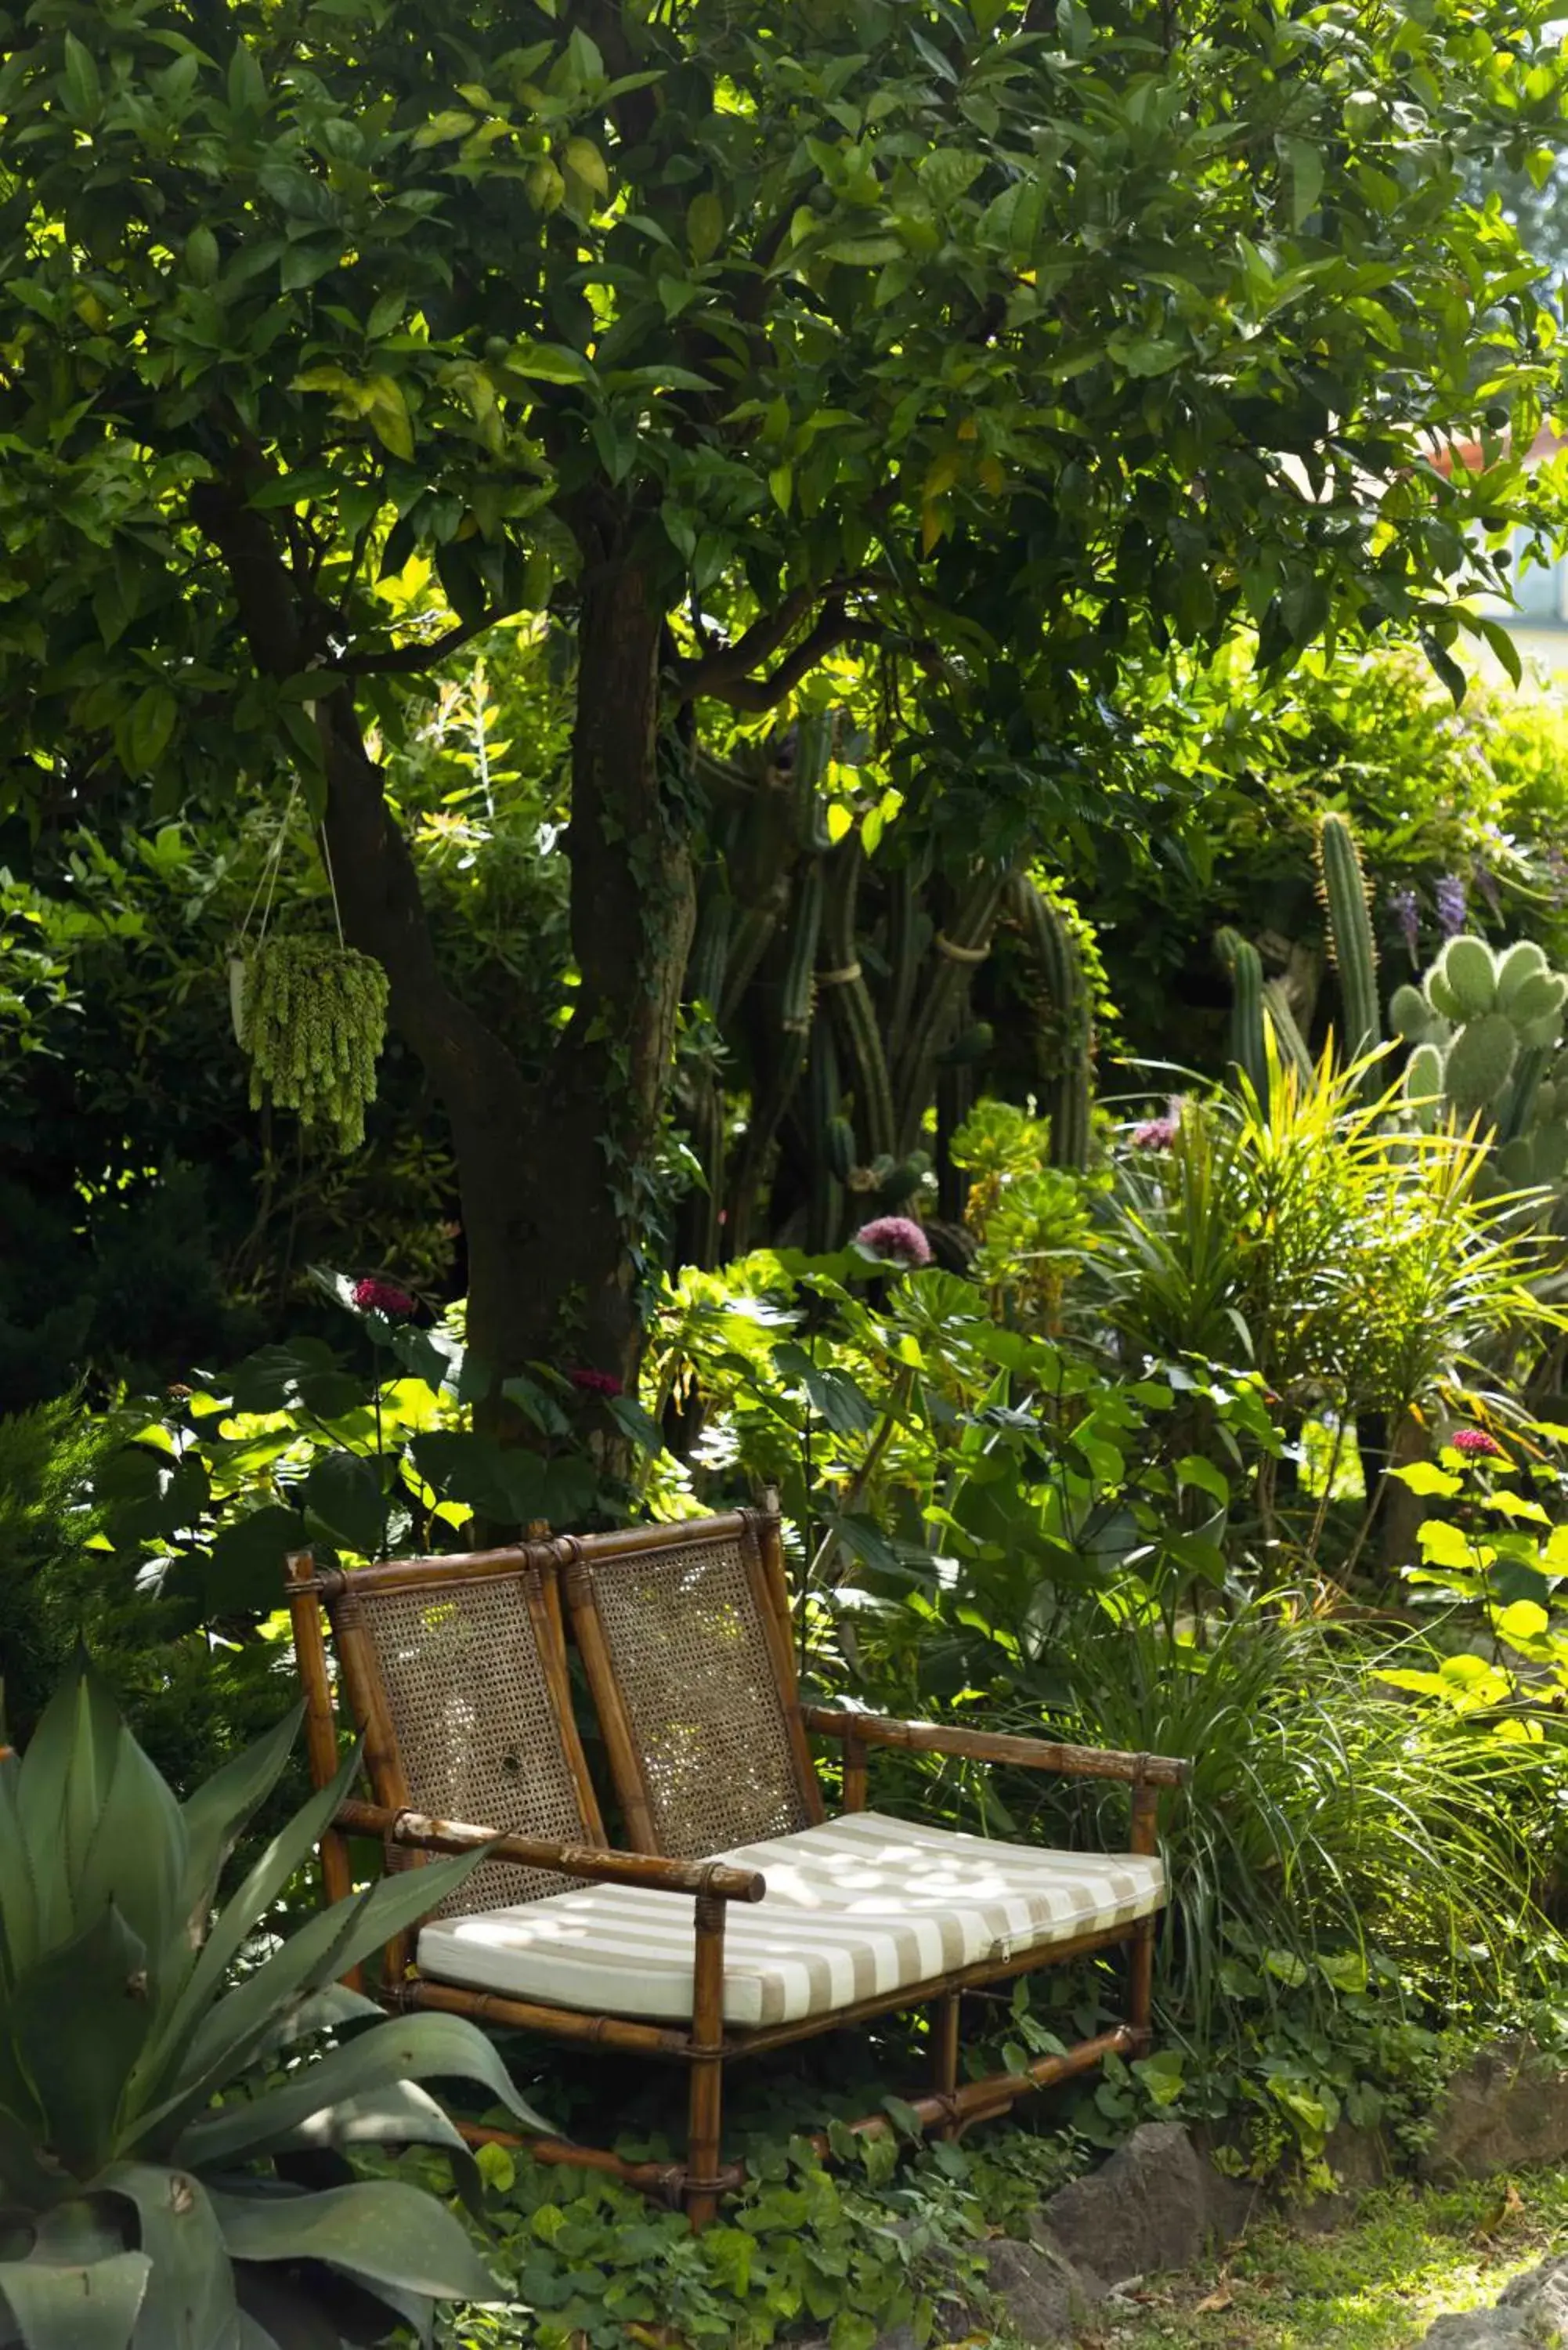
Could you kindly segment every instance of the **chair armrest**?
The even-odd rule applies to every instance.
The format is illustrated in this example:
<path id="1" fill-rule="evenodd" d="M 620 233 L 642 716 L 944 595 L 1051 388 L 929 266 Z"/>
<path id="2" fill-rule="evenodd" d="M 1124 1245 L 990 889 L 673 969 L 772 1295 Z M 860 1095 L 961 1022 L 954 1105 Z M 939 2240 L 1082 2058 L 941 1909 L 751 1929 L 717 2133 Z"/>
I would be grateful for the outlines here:
<path id="1" fill-rule="evenodd" d="M 1078 1776 L 1105 1778 L 1153 1787 L 1177 1787 L 1191 1776 L 1191 1764 L 1182 1759 L 1083 1747 L 1004 1733 L 981 1731 L 926 1721 L 900 1721 L 877 1715 L 805 1705 L 801 1711 L 807 1729 L 845 1741 L 943 1754 Z"/>
<path id="2" fill-rule="evenodd" d="M 340 1804 L 334 1825 L 349 1833 L 369 1835 L 405 1848 L 449 1854 L 483 1851 L 490 1859 L 597 1882 L 636 1886 L 673 1893 L 748 1902 L 760 1901 L 766 1890 L 763 1875 L 714 1861 L 683 1861 L 655 1856 L 548 1842 L 352 1799 Z"/>

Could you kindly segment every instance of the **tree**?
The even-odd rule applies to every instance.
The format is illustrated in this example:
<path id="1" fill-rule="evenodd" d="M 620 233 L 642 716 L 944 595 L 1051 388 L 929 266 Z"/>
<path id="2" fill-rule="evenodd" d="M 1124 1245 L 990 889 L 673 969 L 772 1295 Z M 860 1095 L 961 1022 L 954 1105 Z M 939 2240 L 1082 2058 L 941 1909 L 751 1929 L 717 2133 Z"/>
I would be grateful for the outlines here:
<path id="1" fill-rule="evenodd" d="M 890 651 L 919 683 L 914 749 L 949 869 L 1016 862 L 1128 644 L 1257 631 L 1265 666 L 1334 630 L 1418 629 L 1440 663 L 1459 625 L 1453 588 L 1492 573 L 1473 525 L 1507 520 L 1524 493 L 1509 461 L 1451 482 L 1427 461 L 1435 439 L 1532 420 L 1552 375 L 1530 271 L 1505 221 L 1462 202 L 1467 157 L 1553 117 L 1559 80 L 1538 7 L 1502 12 L 1445 1 L 1416 15 L 1131 5 L 1113 12 L 1000 0 L 522 0 L 452 20 L 414 0 L 46 0 L 0 25 L 0 677 L 12 806 L 77 814 L 139 791 L 170 812 L 301 788 L 319 820 L 348 939 L 385 964 L 397 1023 L 452 1119 L 469 1250 L 471 1342 L 497 1373 L 552 1349 L 625 1375 L 638 1348 L 638 1288 L 669 1212 L 664 1128 L 700 868 L 716 839 L 694 735 L 713 706 L 763 721 L 835 648 Z M 573 624 L 577 662 L 569 830 L 576 1008 L 537 1076 L 441 969 L 379 756 L 433 666 L 510 611 L 550 604 Z M 987 790 L 943 798 L 979 742 Z M 1094 776 L 1076 775 L 1074 821 L 1095 818 Z"/>

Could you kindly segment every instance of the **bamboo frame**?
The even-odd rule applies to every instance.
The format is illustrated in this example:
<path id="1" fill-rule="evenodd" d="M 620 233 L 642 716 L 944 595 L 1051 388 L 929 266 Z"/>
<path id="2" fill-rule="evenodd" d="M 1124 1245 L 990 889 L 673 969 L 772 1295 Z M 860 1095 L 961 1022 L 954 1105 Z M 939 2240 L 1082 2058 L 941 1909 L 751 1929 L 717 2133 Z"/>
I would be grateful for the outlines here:
<path id="1" fill-rule="evenodd" d="M 1019 2096 L 1148 2044 L 1155 1919 L 1151 1918 L 966 1967 L 794 2022 L 742 2032 L 723 2022 L 724 1933 L 728 1902 L 764 1898 L 763 1877 L 719 1860 L 681 1860 L 659 1854 L 639 1756 L 594 1604 L 590 1563 L 737 1538 L 761 1619 L 806 1817 L 821 1821 L 826 1810 L 808 1741 L 812 1733 L 841 1743 L 844 1809 L 866 1808 L 872 1747 L 927 1752 L 1128 1783 L 1133 1795 L 1132 1852 L 1154 1853 L 1159 1794 L 1189 1777 L 1185 1762 L 802 1704 L 798 1696 L 776 1496 L 767 1493 L 763 1509 L 679 1524 L 525 1543 L 508 1548 L 317 1574 L 307 1552 L 288 1560 L 288 1599 L 306 1707 L 306 1746 L 315 1783 L 325 1786 L 338 1769 L 338 1744 L 322 1613 L 331 1614 L 344 1694 L 360 1728 L 372 1800 L 346 1798 L 321 1841 L 327 1898 L 350 1890 L 347 1835 L 379 1840 L 389 1866 L 421 1863 L 428 1855 L 483 1850 L 488 1860 L 591 1882 L 641 1886 L 691 1902 L 694 2002 L 689 2028 L 569 2009 L 421 1977 L 410 1962 L 410 1936 L 389 1943 L 377 1995 L 392 2010 L 428 2010 L 689 2069 L 687 2161 L 630 2162 L 607 2150 L 475 2127 L 469 2138 L 528 2146 L 538 2159 L 597 2169 L 686 2210 L 694 2228 L 710 2222 L 722 2198 L 744 2183 L 744 2167 L 721 2158 L 724 2066 L 893 2011 L 931 2006 L 931 2092 L 910 2101 L 922 2127 L 950 2136 L 1002 2113 Z M 361 1595 L 437 1586 L 449 1597 L 493 1575 L 524 1574 L 538 1653 L 589 1840 L 578 1845 L 510 1834 L 416 1811 L 360 1602 Z M 959 2084 L 962 1992 L 1125 1944 L 1130 1958 L 1127 2020 L 1027 2069 Z M 573 1719 L 561 1607 L 563 1586 L 594 1699 L 631 1850 L 610 1849 Z M 860 2136 L 893 2126 L 880 2110 L 848 2126 Z M 825 2158 L 831 2148 L 826 2133 L 811 2141 Z"/>

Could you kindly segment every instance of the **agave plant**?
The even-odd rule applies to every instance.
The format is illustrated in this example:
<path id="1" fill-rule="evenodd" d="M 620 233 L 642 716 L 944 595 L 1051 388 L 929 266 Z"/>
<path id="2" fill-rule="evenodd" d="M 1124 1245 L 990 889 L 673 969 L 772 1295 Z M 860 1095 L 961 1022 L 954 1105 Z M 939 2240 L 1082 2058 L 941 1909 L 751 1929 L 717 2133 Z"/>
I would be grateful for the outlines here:
<path id="1" fill-rule="evenodd" d="M 216 1907 L 220 1872 L 237 1835 L 277 1780 L 299 1721 L 296 1713 L 180 1804 L 83 1659 L 50 1701 L 21 1761 L 0 1751 L 0 2350 L 323 2350 L 383 2339 L 400 2323 L 428 2342 L 435 2298 L 493 2299 L 494 2289 L 459 2220 L 431 2193 L 393 2178 L 358 2178 L 333 2148 L 423 2140 L 462 2152 L 462 2139 L 421 2081 L 467 2077 L 532 2124 L 494 2050 L 472 2025 L 435 2014 L 392 2020 L 336 1979 L 450 1892 L 474 1864 L 472 1856 L 388 1877 L 322 1911 L 281 1943 L 265 1939 L 265 1919 L 348 1791 L 357 1757 L 275 1836 L 223 1907 Z"/>

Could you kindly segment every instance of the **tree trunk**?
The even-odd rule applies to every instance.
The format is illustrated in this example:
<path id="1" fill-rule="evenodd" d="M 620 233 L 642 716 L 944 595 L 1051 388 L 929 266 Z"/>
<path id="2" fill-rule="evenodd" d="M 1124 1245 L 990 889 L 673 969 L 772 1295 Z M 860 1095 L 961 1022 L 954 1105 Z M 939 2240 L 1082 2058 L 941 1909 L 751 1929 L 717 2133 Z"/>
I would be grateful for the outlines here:
<path id="1" fill-rule="evenodd" d="M 316 708 L 327 779 L 325 836 L 345 937 L 387 969 L 391 1022 L 422 1062 L 452 1124 L 469 1267 L 468 1342 L 497 1381 L 538 1357 L 633 1378 L 640 1344 L 639 1284 L 660 1242 L 656 1161 L 670 1087 L 676 1023 L 694 916 L 693 879 L 684 806 L 663 792 L 658 757 L 662 614 L 636 565 L 619 552 L 585 565 L 570 828 L 572 941 L 581 977 L 573 1015 L 541 1084 L 530 1086 L 504 1041 L 446 984 L 438 962 L 413 860 L 365 745 L 349 681 L 328 681 Z M 243 482 L 202 484 L 192 511 L 223 555 L 256 668 L 271 677 L 296 676 L 321 656 L 323 625 Z"/>

